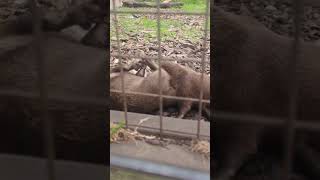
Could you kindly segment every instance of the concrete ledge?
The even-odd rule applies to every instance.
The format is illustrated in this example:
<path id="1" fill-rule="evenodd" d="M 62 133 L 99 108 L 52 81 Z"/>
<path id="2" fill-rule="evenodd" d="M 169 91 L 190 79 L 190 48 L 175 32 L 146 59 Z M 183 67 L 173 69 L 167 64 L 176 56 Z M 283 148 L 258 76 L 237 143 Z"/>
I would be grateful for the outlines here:
<path id="1" fill-rule="evenodd" d="M 120 156 L 125 156 L 131 158 L 144 160 L 151 161 L 158 163 L 166 164 L 184 168 L 187 168 L 206 172 L 210 172 L 210 160 L 206 159 L 200 154 L 189 151 L 186 147 L 170 144 L 166 148 L 158 146 L 151 145 L 141 141 L 135 142 L 128 142 L 117 144 L 110 144 L 110 154 L 114 154 Z M 168 117 L 163 117 L 163 129 L 165 134 L 192 137 L 196 137 L 197 129 L 197 121 L 180 119 Z M 144 130 L 148 132 L 159 133 L 160 124 L 160 120 L 159 116 L 135 113 L 128 112 L 128 124 L 134 126 L 138 125 L 139 121 L 144 118 L 149 117 L 150 119 L 142 124 L 143 127 L 140 127 L 139 130 Z M 110 122 L 119 122 L 124 120 L 124 112 L 120 111 L 116 111 L 110 110 Z M 200 124 L 200 135 L 206 138 L 210 138 L 210 123 L 202 121 Z"/>
<path id="2" fill-rule="evenodd" d="M 111 167 L 126 169 L 128 169 L 132 170 L 136 172 L 141 172 L 141 174 L 148 175 L 146 174 L 152 175 L 156 175 L 154 179 L 163 180 L 171 180 L 175 179 L 192 180 L 210 180 L 210 173 L 206 172 L 197 171 L 192 169 L 188 169 L 174 166 L 166 164 L 162 164 L 149 161 L 135 159 L 122 156 L 119 156 L 112 154 L 110 156 L 110 163 Z M 131 177 L 131 179 L 145 179 L 148 177 Z M 112 176 L 112 170 L 111 168 L 111 178 Z M 121 179 L 121 177 L 117 178 L 115 179 Z"/>
<path id="3" fill-rule="evenodd" d="M 194 153 L 181 146 L 175 145 L 168 145 L 167 148 L 151 145 L 140 141 L 132 142 L 116 144 L 110 144 L 110 154 L 114 154 L 119 156 L 123 156 L 131 158 L 144 160 L 151 161 L 158 163 L 171 165 L 179 167 L 197 170 L 209 173 L 210 171 L 210 161 L 198 153 Z"/>
<path id="4" fill-rule="evenodd" d="M 197 130 L 197 126 L 198 122 L 194 120 L 188 120 L 180 119 L 169 117 L 163 117 L 163 129 L 165 134 L 192 137 L 196 137 Z M 138 125 L 139 121 L 147 117 L 151 118 L 147 121 L 145 121 L 139 129 L 142 130 L 156 133 L 160 132 L 160 120 L 159 116 L 143 114 L 135 113 L 128 112 L 128 122 L 129 126 L 131 125 L 135 126 Z M 200 136 L 206 138 L 210 138 L 210 123 L 208 122 L 201 121 L 200 124 Z M 120 111 L 118 111 L 110 110 L 110 121 L 113 122 L 119 122 L 124 120 L 124 112 Z"/>

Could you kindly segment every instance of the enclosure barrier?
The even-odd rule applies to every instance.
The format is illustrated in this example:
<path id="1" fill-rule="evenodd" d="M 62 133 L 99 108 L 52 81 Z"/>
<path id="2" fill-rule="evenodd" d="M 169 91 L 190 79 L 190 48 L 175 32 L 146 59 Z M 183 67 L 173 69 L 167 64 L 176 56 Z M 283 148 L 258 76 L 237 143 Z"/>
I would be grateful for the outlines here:
<path id="1" fill-rule="evenodd" d="M 278 121 L 282 119 L 271 117 L 267 117 L 255 115 L 246 115 L 229 112 L 214 112 L 213 117 L 217 117 L 238 122 L 249 123 L 256 123 L 273 126 L 285 126 L 286 132 L 286 148 L 284 152 L 286 154 L 284 164 L 283 179 L 289 179 L 289 172 L 292 167 L 292 158 L 294 138 L 297 129 L 301 129 L 320 132 L 320 125 L 316 123 L 312 123 L 302 122 L 296 119 L 297 94 L 296 69 L 300 46 L 299 39 L 301 32 L 301 17 L 303 13 L 302 0 L 293 0 L 295 12 L 294 17 L 294 26 L 295 24 L 294 39 L 292 53 L 293 58 L 290 62 L 291 69 L 290 74 L 291 80 L 289 84 L 290 93 L 290 102 L 288 108 L 289 111 L 288 118 L 281 121 Z M 54 158 L 53 128 L 51 122 L 48 117 L 48 101 L 52 99 L 59 101 L 64 101 L 89 104 L 104 104 L 103 100 L 89 99 L 77 97 L 72 98 L 61 95 L 57 95 L 56 97 L 48 97 L 48 91 L 46 81 L 46 72 L 44 67 L 43 40 L 40 17 L 39 12 L 35 0 L 30 0 L 32 5 L 31 8 L 34 19 L 34 35 L 35 41 L 33 45 L 35 49 L 36 57 L 38 63 L 39 87 L 39 94 L 32 94 L 18 91 L 14 92 L 7 90 L 0 90 L 0 96 L 13 96 L 25 98 L 41 98 L 42 116 L 44 123 L 45 121 L 44 136 L 44 147 L 47 153 L 47 163 L 48 179 L 53 180 L 55 179 L 55 170 L 53 162 Z M 161 47 L 160 28 L 160 15 L 164 13 L 160 11 L 159 0 L 157 0 L 157 12 L 145 11 L 123 11 L 111 10 L 111 14 L 114 14 L 117 40 L 118 46 L 118 53 L 113 55 L 120 57 L 121 73 L 123 73 L 121 56 L 120 51 L 120 47 L 117 20 L 117 14 L 135 13 L 136 14 L 154 14 L 158 15 L 157 22 L 158 31 L 157 35 L 159 52 L 158 55 L 158 62 L 161 67 L 161 61 L 171 60 L 161 56 L 160 47 Z M 206 11 L 205 13 L 190 13 L 186 12 L 182 13 L 170 12 L 164 12 L 166 14 L 197 15 L 206 17 L 204 42 L 202 43 L 205 50 L 207 46 L 206 44 L 208 29 L 207 24 L 209 13 L 209 0 L 208 0 Z M 160 89 L 158 96 L 160 100 L 159 106 L 160 108 L 160 135 L 162 132 L 162 98 L 166 96 L 163 96 Z M 199 104 L 199 116 L 202 109 L 202 103 L 206 102 L 202 98 L 202 93 L 201 93 L 198 100 Z M 201 61 L 202 67 L 202 76 L 204 72 L 204 65 L 206 62 L 205 52 L 204 50 Z M 124 106 L 124 111 L 126 123 L 128 125 L 126 102 L 125 99 Z M 200 131 L 198 124 L 197 137 L 199 137 Z M 122 87 L 124 98 L 126 93 Z M 169 97 L 173 99 L 179 99 L 179 97 Z M 196 60 L 188 59 L 188 61 L 198 61 Z M 200 124 L 200 115 L 198 121 Z M 122 86 L 123 87 L 123 77 L 122 79 Z M 202 87 L 200 92 L 203 92 Z"/>
<path id="2" fill-rule="evenodd" d="M 127 111 L 128 113 L 126 96 L 127 94 L 138 95 L 142 95 L 146 96 L 159 97 L 160 121 L 160 129 L 159 127 L 160 134 L 160 138 L 162 138 L 163 132 L 163 98 L 179 100 L 189 100 L 199 102 L 199 106 L 197 132 L 196 136 L 200 139 L 200 123 L 203 103 L 210 103 L 210 100 L 203 100 L 203 86 L 201 86 L 199 97 L 199 99 L 189 98 L 186 97 L 168 96 L 162 94 L 162 85 L 161 78 L 159 78 L 159 94 L 155 94 L 136 92 L 129 92 L 124 90 L 123 66 L 122 59 L 125 58 L 134 58 L 145 59 L 158 60 L 159 67 L 161 67 L 161 61 L 174 61 L 195 62 L 199 62 L 199 60 L 195 58 L 174 59 L 172 58 L 163 57 L 161 53 L 161 49 L 160 22 L 160 15 L 166 14 L 167 15 L 184 15 L 203 16 L 205 17 L 204 28 L 204 36 L 202 49 L 201 66 L 201 82 L 203 82 L 203 77 L 205 69 L 205 63 L 210 63 L 209 58 L 207 59 L 206 54 L 208 35 L 208 30 L 209 8 L 210 0 L 206 0 L 206 10 L 204 13 L 194 12 L 162 12 L 160 9 L 160 0 L 156 0 L 157 6 L 156 11 L 149 11 L 127 10 L 128 11 L 120 10 L 115 10 L 114 8 L 109 12 L 114 15 L 114 24 L 116 36 L 116 45 L 117 53 L 112 53 L 111 56 L 119 58 L 120 71 L 121 75 L 121 91 L 113 89 L 110 89 L 110 92 L 122 93 L 124 100 L 124 116 L 126 127 L 128 127 L 128 118 Z M 129 56 L 121 54 L 120 50 L 121 51 L 119 35 L 119 30 L 117 14 L 132 14 L 130 13 L 141 14 L 150 14 L 157 15 L 157 35 L 158 53 L 158 57 L 140 56 Z M 116 4 L 115 0 L 111 0 L 113 1 L 113 8 Z M 159 71 L 159 77 L 161 77 L 161 71 Z"/>
<path id="3" fill-rule="evenodd" d="M 39 93 L 35 93 L 27 92 L 20 90 L 4 89 L 0 89 L 0 97 L 17 97 L 23 99 L 40 99 L 41 117 L 44 123 L 43 134 L 43 148 L 46 154 L 45 172 L 44 173 L 46 178 L 50 180 L 56 180 L 57 173 L 55 169 L 59 169 L 58 175 L 63 167 L 55 162 L 55 151 L 54 140 L 53 125 L 51 120 L 48 116 L 48 102 L 54 102 L 91 105 L 107 106 L 107 97 L 98 99 L 99 98 L 87 97 L 73 97 L 69 95 L 61 94 L 53 94 L 48 97 L 47 70 L 46 72 L 44 48 L 45 40 L 44 41 L 43 31 L 42 27 L 43 23 L 41 20 L 42 16 L 40 9 L 37 4 L 37 0 L 29 0 L 25 3 L 28 3 L 31 11 L 33 23 L 33 42 L 32 46 L 34 50 L 35 58 L 37 65 L 37 75 L 39 79 L 37 85 L 39 89 Z M 22 157 L 13 157 L 19 159 L 20 162 L 25 160 Z M 99 172 L 96 167 L 90 172 Z M 86 164 L 80 164 L 79 166 L 85 167 Z M 4 158 L 8 158 L 9 156 L 3 155 Z M 100 173 L 95 175 L 101 175 Z M 107 173 L 107 170 L 104 172 Z"/>
<path id="4" fill-rule="evenodd" d="M 284 152 L 285 156 L 283 163 L 284 166 L 282 179 L 287 180 L 289 179 L 289 172 L 291 171 L 293 163 L 292 159 L 293 157 L 293 151 L 294 137 L 296 130 L 301 129 L 311 131 L 320 131 L 320 124 L 312 122 L 304 122 L 296 118 L 297 108 L 297 102 L 298 88 L 296 71 L 297 63 L 299 59 L 300 42 L 299 40 L 301 33 L 301 23 L 303 12 L 303 4 L 309 5 L 312 4 L 319 5 L 318 1 L 298 0 L 292 0 L 294 8 L 294 40 L 292 44 L 291 59 L 289 65 L 289 77 L 291 77 L 288 86 L 289 92 L 288 119 L 283 119 L 276 117 L 267 117 L 254 114 L 242 114 L 230 112 L 221 112 L 215 111 L 213 114 L 213 118 L 219 118 L 229 122 L 254 123 L 269 126 L 284 127 L 286 131 L 285 140 L 285 148 Z M 116 33 L 118 44 L 118 54 L 112 54 L 116 57 L 120 57 L 120 64 L 122 67 L 121 58 L 126 57 L 120 54 L 120 48 L 116 14 L 124 14 L 128 13 L 143 14 L 157 14 L 158 16 L 157 20 L 158 24 L 158 57 L 159 66 L 161 66 L 161 61 L 165 59 L 161 56 L 160 47 L 161 43 L 160 34 L 160 14 L 165 14 L 160 11 L 159 4 L 159 0 L 158 2 L 157 12 L 147 11 L 122 11 L 110 10 L 115 16 L 115 21 Z M 199 13 L 188 13 L 164 12 L 167 14 L 199 15 L 200 16 L 204 15 L 208 17 L 208 6 L 205 14 Z M 163 96 L 160 89 L 159 95 L 160 101 L 160 135 L 162 131 L 162 104 L 161 104 Z M 199 103 L 199 111 L 201 111 L 202 98 L 202 94 L 200 94 Z M 127 125 L 126 102 L 124 102 L 125 112 L 125 119 Z M 201 59 L 202 65 L 205 63 L 205 53 Z M 205 27 L 205 39 L 207 34 L 207 27 Z M 125 92 L 122 88 L 122 92 L 125 98 Z M 206 47 L 206 41 L 204 41 L 204 47 Z M 199 128 L 198 130 L 197 137 L 199 137 Z M 193 61 L 195 60 L 189 59 L 186 61 Z M 168 58 L 165 60 L 169 61 L 172 60 Z M 213 5 L 214 0 L 211 1 Z M 120 73 L 123 73 L 122 69 Z"/>
<path id="5" fill-rule="evenodd" d="M 115 10 L 115 0 L 112 0 L 113 8 L 109 13 L 114 15 L 113 23 L 114 23 L 116 38 L 116 48 L 117 52 L 110 55 L 119 59 L 121 82 L 121 90 L 110 89 L 110 92 L 121 93 L 124 99 L 123 108 L 124 106 L 124 118 L 126 127 L 129 127 L 127 111 L 128 112 L 126 95 L 141 95 L 153 97 L 159 97 L 159 106 L 160 112 L 159 119 L 160 117 L 159 132 L 160 138 L 162 138 L 164 134 L 163 123 L 163 98 L 178 100 L 187 100 L 195 102 L 199 102 L 199 107 L 197 129 L 197 133 L 192 135 L 200 139 L 200 124 L 202 109 L 202 103 L 210 103 L 210 100 L 203 99 L 203 86 L 201 86 L 199 97 L 198 99 L 194 98 L 172 96 L 162 95 L 162 85 L 161 78 L 159 78 L 159 94 L 144 93 L 138 92 L 125 91 L 124 87 L 123 66 L 122 60 L 125 58 L 149 59 L 158 61 L 159 68 L 161 68 L 161 61 L 172 61 L 195 62 L 199 62 L 199 60 L 195 58 L 173 59 L 174 58 L 163 57 L 161 53 L 161 43 L 160 28 L 161 24 L 160 15 L 166 14 L 167 15 L 184 15 L 203 16 L 205 17 L 204 28 L 204 36 L 202 45 L 201 70 L 201 83 L 202 85 L 205 68 L 205 63 L 210 63 L 210 57 L 206 57 L 206 54 L 208 35 L 209 4 L 211 0 L 206 0 L 206 10 L 204 13 L 174 12 L 166 11 L 165 13 L 160 10 L 160 0 L 156 0 L 157 6 L 156 11 L 150 11 L 126 10 L 128 11 L 120 10 Z M 139 14 L 152 14 L 157 16 L 157 39 L 158 53 L 157 57 L 143 56 L 130 56 L 122 54 L 121 53 L 119 34 L 119 30 L 117 14 L 132 14 L 130 13 Z M 111 165 L 117 165 L 124 168 L 128 168 L 151 173 L 181 179 L 210 179 L 208 174 L 200 174 L 187 169 L 186 170 L 168 166 L 163 164 L 159 165 L 149 162 L 144 162 L 136 160 L 132 160 L 122 157 L 117 157 L 113 155 L 110 155 L 111 161 L 110 160 Z M 159 71 L 159 77 L 161 77 L 161 71 Z M 148 127 L 143 127 L 147 129 L 153 129 Z M 182 131 L 181 134 L 185 134 Z"/>
<path id="6" fill-rule="evenodd" d="M 136 171 L 142 172 L 159 175 L 166 177 L 172 178 L 176 178 L 186 180 L 210 180 L 210 175 L 207 173 L 202 172 L 189 169 L 182 168 L 170 165 L 160 164 L 149 161 L 144 160 L 140 160 L 111 154 L 110 157 L 110 165 L 116 167 L 124 168 Z"/>

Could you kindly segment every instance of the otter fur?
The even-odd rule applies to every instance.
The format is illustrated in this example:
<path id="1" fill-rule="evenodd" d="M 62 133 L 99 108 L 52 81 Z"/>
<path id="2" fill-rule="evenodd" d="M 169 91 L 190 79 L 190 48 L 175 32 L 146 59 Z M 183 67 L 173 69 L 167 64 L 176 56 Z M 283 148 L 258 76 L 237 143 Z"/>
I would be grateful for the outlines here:
<path id="1" fill-rule="evenodd" d="M 247 115 L 248 114 L 268 116 L 286 119 L 288 118 L 289 90 L 289 84 L 290 80 L 289 71 L 289 61 L 293 58 L 292 54 L 293 46 L 293 39 L 278 35 L 268 29 L 252 18 L 245 16 L 240 16 L 225 12 L 217 7 L 212 7 L 212 26 L 214 47 L 213 60 L 213 76 L 214 80 L 213 87 L 213 91 L 214 113 L 229 112 Z M 250 154 L 254 154 L 261 145 L 263 137 L 273 137 L 267 133 L 270 129 L 262 125 L 245 123 L 231 123 L 226 119 L 219 117 L 215 118 L 216 123 L 213 131 L 214 145 L 213 155 L 218 167 L 212 177 L 218 180 L 229 180 L 233 178 Z M 297 118 L 306 122 L 317 121 L 320 104 L 320 65 L 319 60 L 320 54 L 319 47 L 312 43 L 300 41 L 300 58 L 297 65 L 298 102 Z M 295 149 L 300 149 L 300 145 L 309 141 L 308 132 L 299 132 L 297 139 L 303 139 L 295 144 Z M 279 142 L 283 145 L 282 136 L 277 136 L 268 142 Z M 315 173 L 313 178 L 320 179 L 319 173 Z M 285 130 L 279 128 L 280 134 Z M 270 145 L 270 149 L 278 146 Z M 270 133 L 275 133 L 276 129 Z M 306 136 L 305 138 L 300 133 Z"/>

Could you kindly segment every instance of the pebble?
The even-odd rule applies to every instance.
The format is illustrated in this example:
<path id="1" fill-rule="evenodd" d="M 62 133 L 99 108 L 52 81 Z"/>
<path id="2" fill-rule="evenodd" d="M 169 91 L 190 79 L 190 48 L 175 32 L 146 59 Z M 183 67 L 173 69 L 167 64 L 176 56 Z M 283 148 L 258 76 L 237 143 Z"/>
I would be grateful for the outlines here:
<path id="1" fill-rule="evenodd" d="M 265 10 L 270 11 L 277 11 L 277 8 L 271 5 L 267 5 L 269 6 L 266 6 Z"/>

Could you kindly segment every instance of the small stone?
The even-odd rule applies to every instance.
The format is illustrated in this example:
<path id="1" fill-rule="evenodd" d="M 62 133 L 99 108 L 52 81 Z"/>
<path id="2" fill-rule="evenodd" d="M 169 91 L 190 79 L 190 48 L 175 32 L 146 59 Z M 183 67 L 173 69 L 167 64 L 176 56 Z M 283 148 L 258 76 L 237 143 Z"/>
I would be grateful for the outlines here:
<path id="1" fill-rule="evenodd" d="M 318 19 L 320 16 L 320 14 L 315 12 L 314 14 L 313 12 L 313 18 Z"/>
<path id="2" fill-rule="evenodd" d="M 278 23 L 283 24 L 288 23 L 289 19 L 289 15 L 286 13 L 283 14 L 278 17 L 277 18 L 277 22 L 280 22 Z"/>
<path id="3" fill-rule="evenodd" d="M 75 25 L 71 26 L 61 30 L 61 33 L 67 37 L 68 37 L 78 42 L 82 41 L 81 40 L 88 32 L 89 31 L 85 30 L 79 26 L 78 25 Z"/>
<path id="4" fill-rule="evenodd" d="M 267 5 L 269 6 L 266 6 L 265 10 L 270 11 L 276 11 L 277 9 L 277 8 L 271 5 Z"/>

